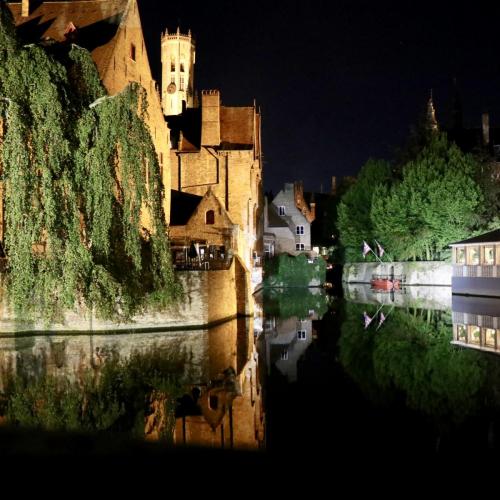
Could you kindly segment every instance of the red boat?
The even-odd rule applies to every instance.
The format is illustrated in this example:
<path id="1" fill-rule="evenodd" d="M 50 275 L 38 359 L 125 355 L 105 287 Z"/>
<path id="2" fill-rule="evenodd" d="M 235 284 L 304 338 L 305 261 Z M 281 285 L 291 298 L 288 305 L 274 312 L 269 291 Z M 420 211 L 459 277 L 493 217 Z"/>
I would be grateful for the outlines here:
<path id="1" fill-rule="evenodd" d="M 383 291 L 400 290 L 403 282 L 404 278 L 400 276 L 380 275 L 373 275 L 371 281 L 371 285 L 372 289 Z"/>

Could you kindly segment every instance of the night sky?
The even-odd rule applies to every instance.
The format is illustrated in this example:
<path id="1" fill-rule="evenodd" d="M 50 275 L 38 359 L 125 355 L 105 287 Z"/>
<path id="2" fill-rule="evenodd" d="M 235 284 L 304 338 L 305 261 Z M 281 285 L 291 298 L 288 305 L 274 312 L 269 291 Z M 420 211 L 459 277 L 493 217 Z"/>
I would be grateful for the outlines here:
<path id="1" fill-rule="evenodd" d="M 223 105 L 250 105 L 255 98 L 262 110 L 265 189 L 277 191 L 284 182 L 302 179 L 307 190 L 329 190 L 331 176 L 355 175 L 369 157 L 392 158 L 396 149 L 403 145 L 410 128 L 424 108 L 432 87 L 438 122 L 445 125 L 449 120 L 453 91 L 453 78 L 457 78 L 466 126 L 480 126 L 481 112 L 489 110 L 491 126 L 500 126 L 500 7 L 487 6 L 486 2 L 468 2 L 468 7 L 444 5 L 449 2 L 384 2 L 328 1 L 253 1 L 167 2 L 163 0 L 139 0 L 155 78 L 159 79 L 159 35 L 166 26 L 172 32 L 179 24 L 182 31 L 192 30 L 197 42 L 195 86 L 198 90 L 216 88 L 221 89 Z"/>

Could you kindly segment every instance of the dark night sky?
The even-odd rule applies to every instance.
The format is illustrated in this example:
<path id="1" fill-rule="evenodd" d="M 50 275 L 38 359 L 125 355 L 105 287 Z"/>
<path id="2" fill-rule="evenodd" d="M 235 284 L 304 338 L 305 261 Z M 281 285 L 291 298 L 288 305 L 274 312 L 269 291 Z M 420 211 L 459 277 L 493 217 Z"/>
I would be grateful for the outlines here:
<path id="1" fill-rule="evenodd" d="M 215 1 L 175 3 L 162 0 L 139 0 L 149 47 L 158 47 L 150 53 L 152 68 L 159 59 L 159 36 L 165 26 L 174 31 L 179 24 L 184 33 L 189 27 L 198 40 L 194 82 L 197 89 L 219 88 L 225 105 L 249 105 L 255 99 L 262 109 L 265 188 L 277 191 L 283 182 L 302 179 L 306 189 L 328 189 L 331 175 L 354 175 L 369 157 L 392 158 L 395 149 L 403 144 L 409 129 L 425 106 L 431 88 L 433 89 L 438 121 L 447 123 L 453 91 L 452 77 L 456 77 L 462 100 L 466 125 L 479 126 L 482 111 L 489 110 L 491 126 L 500 125 L 500 7 L 487 6 L 486 2 L 468 2 L 468 8 L 446 2 L 406 2 L 314 1 Z"/>

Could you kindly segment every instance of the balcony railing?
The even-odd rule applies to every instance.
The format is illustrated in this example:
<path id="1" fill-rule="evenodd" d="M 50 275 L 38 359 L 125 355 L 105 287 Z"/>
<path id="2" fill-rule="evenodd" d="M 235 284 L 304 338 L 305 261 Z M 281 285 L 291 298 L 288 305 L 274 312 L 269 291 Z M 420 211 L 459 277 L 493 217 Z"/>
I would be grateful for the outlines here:
<path id="1" fill-rule="evenodd" d="M 192 258 L 194 259 L 183 260 L 179 260 L 173 263 L 176 270 L 202 271 L 217 270 L 228 270 L 231 266 L 232 262 L 232 258 L 226 259 L 220 259 L 216 258 L 208 259 L 204 259 Z"/>

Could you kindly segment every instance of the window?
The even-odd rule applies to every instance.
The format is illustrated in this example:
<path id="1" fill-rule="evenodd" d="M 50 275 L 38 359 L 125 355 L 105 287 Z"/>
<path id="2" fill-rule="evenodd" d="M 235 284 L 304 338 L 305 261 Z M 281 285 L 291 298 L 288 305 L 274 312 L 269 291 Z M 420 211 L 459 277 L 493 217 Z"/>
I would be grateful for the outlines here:
<path id="1" fill-rule="evenodd" d="M 211 225 L 215 223 L 215 215 L 213 210 L 208 210 L 206 213 L 206 222 L 204 222 L 208 225 Z"/>
<path id="2" fill-rule="evenodd" d="M 281 352 L 281 360 L 288 360 L 288 352 L 286 349 Z"/>
<path id="3" fill-rule="evenodd" d="M 182 61 L 180 64 L 180 71 L 183 72 L 184 72 L 184 64 Z"/>
<path id="4" fill-rule="evenodd" d="M 296 251 L 304 251 L 305 249 L 305 245 L 302 243 L 297 243 L 296 246 Z"/>
<path id="5" fill-rule="evenodd" d="M 456 255 L 456 263 L 459 264 L 465 264 L 465 248 L 463 247 L 458 247 L 460 248 L 456 248 L 455 253 L 456 251 L 455 257 Z"/>
<path id="6" fill-rule="evenodd" d="M 306 330 L 298 330 L 297 332 L 297 336 L 298 340 L 306 340 Z"/>
<path id="7" fill-rule="evenodd" d="M 495 329 L 487 328 L 484 329 L 485 333 L 485 345 L 489 347 L 495 347 L 495 343 L 496 331 Z"/>
<path id="8" fill-rule="evenodd" d="M 279 214 L 280 216 L 284 216 L 285 214 L 285 206 L 280 206 L 278 208 L 279 210 Z"/>
<path id="9" fill-rule="evenodd" d="M 467 330 L 466 325 L 461 324 L 457 324 L 457 334 L 458 340 L 465 341 L 466 341 L 467 337 Z"/>
<path id="10" fill-rule="evenodd" d="M 467 250 L 467 264 L 470 265 L 478 265 L 479 263 L 479 247 L 468 247 Z"/>
<path id="11" fill-rule="evenodd" d="M 176 64 L 175 66 L 175 61 L 173 58 L 171 61 L 171 72 L 175 72 L 176 67 L 175 69 Z"/>
<path id="12" fill-rule="evenodd" d="M 494 251 L 494 247 L 492 246 L 485 246 L 484 249 L 484 258 L 483 263 L 486 265 L 493 265 L 495 261 L 494 256 L 495 258 Z"/>
<path id="13" fill-rule="evenodd" d="M 476 344 L 480 345 L 480 327 L 475 325 L 469 325 L 468 327 L 469 331 L 468 333 L 469 343 Z"/>
<path id="14" fill-rule="evenodd" d="M 182 74 L 180 77 L 180 90 L 183 91 L 184 89 L 184 77 Z"/>
<path id="15" fill-rule="evenodd" d="M 299 235 L 303 235 L 304 233 L 304 227 L 303 225 L 300 225 L 296 226 L 296 234 Z"/>
<path id="16" fill-rule="evenodd" d="M 136 59 L 136 48 L 134 44 L 131 44 L 130 49 L 130 57 L 134 62 Z"/>

